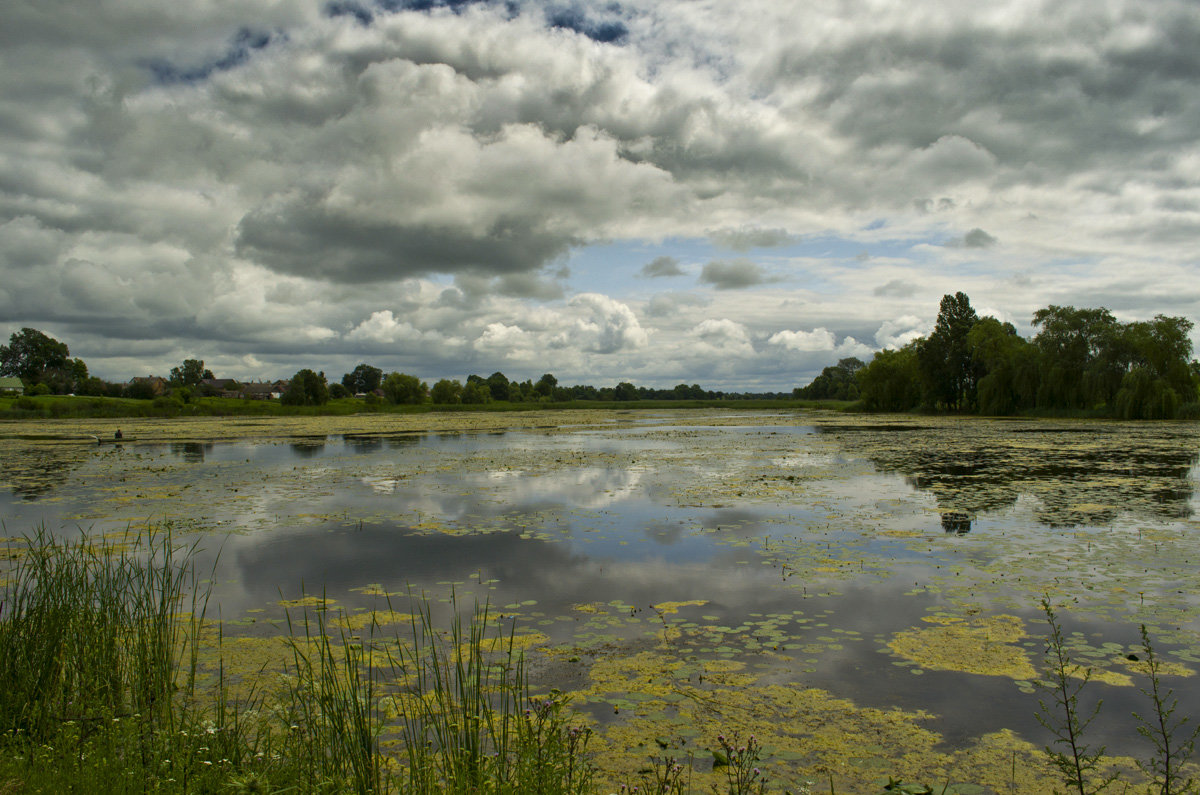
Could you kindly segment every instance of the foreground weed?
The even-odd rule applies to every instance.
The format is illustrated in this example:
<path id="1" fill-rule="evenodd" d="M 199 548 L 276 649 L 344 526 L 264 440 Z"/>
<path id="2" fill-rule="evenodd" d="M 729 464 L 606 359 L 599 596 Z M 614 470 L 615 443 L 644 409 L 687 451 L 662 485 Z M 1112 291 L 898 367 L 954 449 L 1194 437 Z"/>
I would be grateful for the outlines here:
<path id="1" fill-rule="evenodd" d="M 1043 684 L 1053 695 L 1053 708 L 1040 700 L 1039 722 L 1054 734 L 1054 746 L 1063 746 L 1061 751 L 1047 745 L 1046 751 L 1068 787 L 1079 795 L 1093 795 L 1106 789 L 1117 777 L 1116 772 L 1099 776 L 1100 762 L 1105 750 L 1103 746 L 1093 751 L 1084 741 L 1084 733 L 1099 712 L 1102 701 L 1085 717 L 1080 713 L 1079 694 L 1090 679 L 1091 669 L 1078 666 L 1072 662 L 1060 624 L 1048 598 L 1043 596 L 1041 605 L 1050 628 L 1046 654 L 1048 681 Z M 1075 676 L 1080 669 L 1083 675 Z"/>
<path id="2" fill-rule="evenodd" d="M 717 739 L 721 750 L 713 752 L 714 760 L 714 769 L 723 769 L 726 778 L 727 792 L 731 795 L 748 795 L 752 793 L 766 793 L 768 781 L 759 767 L 761 748 L 754 735 L 750 735 L 743 744 L 735 732 L 729 737 L 720 734 Z"/>
<path id="3" fill-rule="evenodd" d="M 1133 713 L 1139 723 L 1138 732 L 1153 743 L 1155 755 L 1148 760 L 1138 762 L 1139 766 L 1150 778 L 1155 791 L 1161 795 L 1185 795 L 1198 792 L 1195 779 L 1184 775 L 1181 771 L 1194 752 L 1196 739 L 1200 734 L 1200 725 L 1188 729 L 1189 717 L 1176 717 L 1177 701 L 1171 689 L 1165 689 L 1161 681 L 1161 662 L 1154 650 L 1145 625 L 1141 624 L 1140 631 L 1142 648 L 1145 655 L 1145 671 L 1149 684 L 1140 691 L 1151 700 L 1153 711 L 1149 718 Z"/>
<path id="4" fill-rule="evenodd" d="M 666 756 L 652 756 L 649 760 L 651 765 L 639 771 L 640 784 L 634 785 L 621 784 L 619 791 L 622 795 L 673 795 L 688 792 L 690 788 L 684 773 L 690 771 L 690 766 L 686 769 L 677 758 Z"/>
<path id="5" fill-rule="evenodd" d="M 306 607 L 302 617 L 302 636 L 293 624 L 291 613 L 287 617 L 293 667 L 294 685 L 289 689 L 287 749 L 289 757 L 298 760 L 306 782 L 364 795 L 384 791 L 378 736 L 384 726 L 377 702 L 378 685 L 369 642 L 349 638 L 344 629 L 339 631 L 340 645 L 330 640 L 325 599 L 311 615 Z"/>
<path id="6" fill-rule="evenodd" d="M 476 605 L 469 621 L 464 626 L 456 599 L 452 599 L 453 616 L 449 633 L 436 632 L 427 601 L 420 604 L 411 624 L 411 643 L 396 641 L 390 662 L 408 691 L 395 699 L 407 758 L 405 791 L 417 793 L 463 792 L 494 793 L 585 793 L 590 790 L 593 768 L 585 753 L 591 730 L 569 724 L 566 698 L 560 692 L 537 698 L 531 691 L 523 655 L 515 649 L 512 628 L 506 633 L 493 622 L 487 605 Z"/>

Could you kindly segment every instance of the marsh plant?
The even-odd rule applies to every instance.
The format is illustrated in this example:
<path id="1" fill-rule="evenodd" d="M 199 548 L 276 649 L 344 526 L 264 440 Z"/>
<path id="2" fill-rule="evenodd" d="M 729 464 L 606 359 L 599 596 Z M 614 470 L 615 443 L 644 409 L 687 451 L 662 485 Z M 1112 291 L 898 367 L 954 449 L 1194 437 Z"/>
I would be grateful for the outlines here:
<path id="1" fill-rule="evenodd" d="M 718 735 L 717 739 L 720 750 L 714 750 L 714 770 L 719 769 L 723 771 L 726 779 L 728 793 L 739 795 L 753 793 L 766 793 L 768 781 L 759 766 L 761 755 L 761 747 L 752 733 L 743 743 L 735 732 L 728 737 L 724 734 Z"/>
<path id="2" fill-rule="evenodd" d="M 317 783 L 320 790 L 365 794 L 385 791 L 379 740 L 383 722 L 377 701 L 379 678 L 372 661 L 370 644 L 355 640 L 343 630 L 338 631 L 339 644 L 333 642 L 323 598 L 318 609 L 311 614 L 306 607 L 299 626 L 294 625 L 291 614 L 287 616 L 292 663 L 283 701 L 284 732 L 281 744 L 287 758 L 294 759 L 302 771 L 301 779 Z"/>
<path id="3" fill-rule="evenodd" d="M 65 541 L 42 530 L 25 539 L 25 548 L 5 574 L 0 600 L 0 792 L 192 792 L 385 793 L 389 792 L 582 793 L 590 789 L 592 768 L 585 751 L 591 730 L 573 724 L 561 694 L 534 695 L 511 633 L 500 637 L 484 605 L 465 622 L 456 618 L 448 635 L 436 633 L 426 603 L 413 625 L 413 643 L 382 637 L 373 623 L 365 639 L 334 630 L 322 609 L 289 626 L 292 652 L 280 692 L 267 692 L 252 681 L 230 682 L 220 657 L 224 635 L 205 630 L 209 591 L 195 575 L 195 547 L 179 547 L 166 532 L 112 539 L 87 536 Z M 407 751 L 408 765 L 398 765 L 381 751 L 381 734 L 396 730 Z M 202 644 L 216 652 L 215 675 L 197 665 Z"/>
<path id="4" fill-rule="evenodd" d="M 556 690 L 542 696 L 532 691 L 523 655 L 516 649 L 512 624 L 506 633 L 497 620 L 493 622 L 488 605 L 475 605 L 471 620 L 463 624 L 456 600 L 452 599 L 453 615 L 448 633 L 436 631 L 428 602 L 422 599 L 412 620 L 410 641 L 387 644 L 388 662 L 406 690 L 392 699 L 400 720 L 401 739 L 408 759 L 402 776 L 404 791 L 413 793 L 468 792 L 491 793 L 589 793 L 594 769 L 585 754 L 592 730 L 571 723 L 566 698 Z"/>
<path id="5" fill-rule="evenodd" d="M 192 561 L 196 547 L 179 547 L 168 533 L 144 536 L 56 538 L 43 528 L 26 538 L 23 551 L 7 570 L 0 604 L 0 724 L 4 752 L 0 759 L 0 784 L 36 791 L 67 791 L 85 782 L 89 791 L 119 792 L 161 788 L 184 790 L 217 786 L 233 763 L 222 747 L 231 725 L 220 701 L 201 709 L 195 698 L 198 642 L 209 592 L 199 584 Z"/>
<path id="6" fill-rule="evenodd" d="M 1152 743 L 1155 753 L 1150 759 L 1140 761 L 1139 766 L 1150 778 L 1155 791 L 1161 795 L 1184 795 L 1199 791 L 1195 779 L 1183 772 L 1194 752 L 1196 739 L 1200 734 L 1200 726 L 1189 727 L 1190 717 L 1176 717 L 1178 703 L 1171 690 L 1161 682 L 1161 661 L 1153 647 L 1146 627 L 1143 623 L 1139 628 L 1143 652 L 1145 656 L 1144 668 L 1148 682 L 1140 690 L 1150 701 L 1154 710 L 1146 717 L 1134 713 L 1138 723 L 1138 732 Z"/>
<path id="7" fill-rule="evenodd" d="M 1053 694 L 1053 705 L 1042 702 L 1038 718 L 1054 735 L 1057 748 L 1047 747 L 1046 751 L 1071 792 L 1088 795 L 1102 791 L 1119 778 L 1117 772 L 1100 773 L 1104 747 L 1093 750 L 1084 740 L 1085 732 L 1102 707 L 1102 701 L 1085 714 L 1079 703 L 1079 695 L 1091 678 L 1091 669 L 1072 662 L 1061 626 L 1048 598 L 1043 597 L 1041 605 L 1050 629 L 1047 645 L 1048 680 L 1042 684 Z M 1189 726 L 1191 718 L 1176 715 L 1178 703 L 1171 690 L 1162 683 L 1163 666 L 1144 624 L 1139 627 L 1144 660 L 1130 656 L 1141 663 L 1148 682 L 1141 689 L 1153 708 L 1145 717 L 1134 712 L 1138 733 L 1151 742 L 1154 752 L 1150 758 L 1138 761 L 1138 765 L 1150 780 L 1151 791 L 1160 795 L 1187 795 L 1200 789 L 1193 775 L 1194 767 L 1190 763 L 1200 731 L 1200 726 Z"/>
<path id="8" fill-rule="evenodd" d="M 1072 661 L 1061 625 L 1048 598 L 1043 596 L 1041 605 L 1050 629 L 1046 652 L 1047 680 L 1043 685 L 1053 696 L 1052 706 L 1041 700 L 1038 721 L 1054 734 L 1053 746 L 1047 746 L 1046 751 L 1067 786 L 1079 795 L 1090 795 L 1104 791 L 1116 778 L 1116 773 L 1100 774 L 1101 762 L 1105 750 L 1104 746 L 1094 749 L 1085 742 L 1084 734 L 1099 712 L 1102 702 L 1098 702 L 1090 712 L 1085 712 L 1079 701 L 1079 696 L 1091 677 L 1091 669 L 1079 666 Z"/>

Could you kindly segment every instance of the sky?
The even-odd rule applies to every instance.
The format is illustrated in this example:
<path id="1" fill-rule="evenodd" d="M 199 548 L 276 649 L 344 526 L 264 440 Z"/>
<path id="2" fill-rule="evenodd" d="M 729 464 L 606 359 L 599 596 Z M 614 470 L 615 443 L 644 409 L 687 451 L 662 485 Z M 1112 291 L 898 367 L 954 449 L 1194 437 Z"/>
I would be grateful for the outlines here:
<path id="1" fill-rule="evenodd" d="M 627 0 L 587 3 L 564 0 L 190 0 L 18 0 L 6 4 L 0 32 L 0 339 L 29 326 L 62 340 L 103 379 L 166 373 L 187 358 L 203 359 L 219 378 L 282 379 L 307 366 L 337 380 L 360 362 L 433 380 L 500 371 L 517 381 L 551 372 L 564 384 L 673 386 L 679 382 L 735 391 L 789 391 L 841 358 L 897 347 L 931 331 L 942 295 L 963 290 L 979 313 L 1011 322 L 1028 338 L 1033 311 L 1051 304 L 1107 308 L 1124 322 L 1165 314 L 1200 320 L 1200 9 L 1194 0 L 932 0 Z"/>

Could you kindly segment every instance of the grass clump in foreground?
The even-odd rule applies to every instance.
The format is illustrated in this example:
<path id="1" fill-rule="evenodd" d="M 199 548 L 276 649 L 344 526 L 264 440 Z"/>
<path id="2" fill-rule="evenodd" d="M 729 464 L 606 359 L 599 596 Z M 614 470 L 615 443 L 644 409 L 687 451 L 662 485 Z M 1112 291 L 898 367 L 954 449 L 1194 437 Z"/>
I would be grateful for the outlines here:
<path id="1" fill-rule="evenodd" d="M 60 540 L 43 530 L 26 539 L 26 548 L 6 576 L 0 598 L 0 759 L 0 792 L 193 792 L 386 793 L 391 792 L 582 793 L 590 790 L 592 767 L 585 754 L 590 729 L 570 726 L 563 696 L 534 697 L 511 631 L 507 639 L 492 632 L 487 607 L 478 608 L 467 624 L 456 618 L 448 635 L 436 633 L 426 604 L 412 624 L 412 642 L 381 638 L 374 623 L 364 637 L 332 637 L 323 610 L 305 614 L 289 637 L 292 652 L 282 690 L 268 694 L 253 684 L 235 699 L 219 662 L 215 680 L 203 683 L 197 662 L 209 592 L 195 576 L 193 548 L 178 548 L 167 533 L 147 538 Z M 391 729 L 405 749 L 399 760 L 381 752 L 381 738 Z"/>

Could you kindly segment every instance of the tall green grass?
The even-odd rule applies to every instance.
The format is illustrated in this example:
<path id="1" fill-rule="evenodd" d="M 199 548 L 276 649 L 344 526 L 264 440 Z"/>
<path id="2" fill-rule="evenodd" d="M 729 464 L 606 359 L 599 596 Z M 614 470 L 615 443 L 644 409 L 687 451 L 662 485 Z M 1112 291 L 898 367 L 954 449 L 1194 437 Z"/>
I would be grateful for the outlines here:
<path id="1" fill-rule="evenodd" d="M 523 655 L 515 650 L 512 629 L 506 636 L 492 620 L 487 605 L 476 605 L 470 621 L 464 625 L 454 599 L 454 609 L 448 634 L 435 631 L 428 602 L 421 602 L 411 624 L 411 643 L 396 643 L 389 647 L 389 663 L 408 692 L 394 701 L 401 721 L 401 736 L 407 755 L 403 790 L 414 793 L 459 792 L 502 793 L 584 793 L 590 791 L 593 768 L 584 755 L 592 731 L 584 726 L 570 726 L 565 697 L 555 691 L 539 696 L 532 692 Z"/>
<path id="2" fill-rule="evenodd" d="M 589 730 L 570 726 L 566 701 L 557 693 L 535 698 L 522 657 L 482 605 L 463 619 L 456 612 L 448 634 L 435 630 L 427 602 L 422 601 L 408 637 L 385 637 L 374 622 L 361 637 L 336 628 L 324 608 L 288 619 L 291 652 L 280 689 L 245 680 L 232 687 L 221 658 L 223 634 L 205 629 L 210 589 L 195 573 L 195 546 L 178 546 L 167 532 L 147 536 L 57 538 L 43 529 L 26 538 L 25 549 L 3 576 L 0 604 L 0 792 L 132 792 L 427 793 L 581 793 L 589 790 L 593 766 L 585 758 Z M 381 748 L 385 732 L 402 751 L 390 758 Z M 199 663 L 202 647 L 217 660 L 207 669 Z"/>

